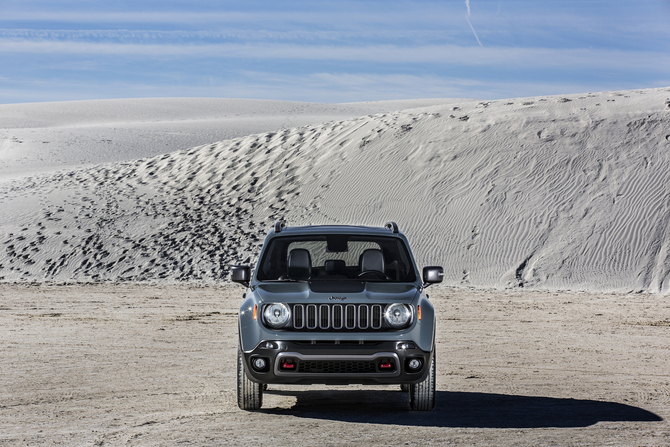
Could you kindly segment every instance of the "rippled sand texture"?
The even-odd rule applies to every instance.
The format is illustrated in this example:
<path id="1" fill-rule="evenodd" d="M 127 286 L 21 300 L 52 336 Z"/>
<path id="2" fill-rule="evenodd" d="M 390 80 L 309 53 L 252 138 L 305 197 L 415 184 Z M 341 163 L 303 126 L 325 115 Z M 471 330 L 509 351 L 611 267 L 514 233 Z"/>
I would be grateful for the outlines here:
<path id="1" fill-rule="evenodd" d="M 284 216 L 291 225 L 339 223 L 378 225 L 393 219 L 410 238 L 420 265 L 443 264 L 448 284 L 503 288 L 516 287 L 604 291 L 670 292 L 670 89 L 645 90 L 446 104 L 256 134 L 149 158 L 25 178 L 0 184 L 1 228 L 0 276 L 5 280 L 218 280 L 225 277 L 228 264 L 252 262 L 272 221 Z"/>

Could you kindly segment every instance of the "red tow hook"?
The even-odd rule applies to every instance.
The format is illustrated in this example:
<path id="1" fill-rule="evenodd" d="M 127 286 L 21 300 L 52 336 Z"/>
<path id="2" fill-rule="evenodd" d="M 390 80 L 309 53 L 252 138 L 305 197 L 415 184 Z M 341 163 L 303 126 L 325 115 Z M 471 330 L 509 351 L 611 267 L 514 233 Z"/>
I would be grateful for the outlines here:
<path id="1" fill-rule="evenodd" d="M 293 363 L 289 363 L 285 361 L 282 365 L 282 369 L 295 369 L 295 366 L 297 366 Z"/>
<path id="2" fill-rule="evenodd" d="M 384 362 L 379 365 L 380 369 L 392 369 L 393 367 L 393 365 L 389 362 Z"/>

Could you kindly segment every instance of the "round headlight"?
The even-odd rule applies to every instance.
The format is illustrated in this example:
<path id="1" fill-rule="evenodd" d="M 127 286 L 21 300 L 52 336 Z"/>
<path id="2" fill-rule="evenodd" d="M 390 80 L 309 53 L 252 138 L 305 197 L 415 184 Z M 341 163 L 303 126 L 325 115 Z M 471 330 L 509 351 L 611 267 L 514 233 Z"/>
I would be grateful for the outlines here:
<path id="1" fill-rule="evenodd" d="M 386 309 L 385 314 L 385 318 L 389 325 L 395 328 L 400 328 L 406 326 L 409 322 L 411 318 L 411 311 L 407 305 L 396 303 L 389 305 Z"/>
<path id="2" fill-rule="evenodd" d="M 287 305 L 280 303 L 274 303 L 266 306 L 263 314 L 265 322 L 270 326 L 274 328 L 278 328 L 284 326 L 288 321 L 290 317 L 290 311 Z"/>

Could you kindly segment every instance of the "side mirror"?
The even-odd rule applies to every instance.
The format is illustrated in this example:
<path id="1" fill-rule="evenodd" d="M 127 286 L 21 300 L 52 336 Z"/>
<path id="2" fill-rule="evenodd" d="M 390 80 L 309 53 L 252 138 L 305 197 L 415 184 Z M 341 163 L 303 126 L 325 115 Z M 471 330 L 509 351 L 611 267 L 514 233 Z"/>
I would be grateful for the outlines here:
<path id="1" fill-rule="evenodd" d="M 443 281 L 444 273 L 444 269 L 439 266 L 428 266 L 423 268 L 423 276 L 424 288 L 431 284 L 437 283 L 441 283 Z"/>
<path id="2" fill-rule="evenodd" d="M 231 277 L 231 281 L 241 284 L 248 287 L 251 275 L 251 270 L 249 266 L 238 265 L 230 266 Z"/>

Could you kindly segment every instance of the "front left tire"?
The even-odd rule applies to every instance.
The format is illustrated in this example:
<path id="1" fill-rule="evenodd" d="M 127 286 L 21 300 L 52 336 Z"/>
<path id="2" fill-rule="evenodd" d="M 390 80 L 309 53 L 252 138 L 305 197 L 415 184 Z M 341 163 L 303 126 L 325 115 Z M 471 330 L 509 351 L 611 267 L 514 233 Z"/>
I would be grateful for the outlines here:
<path id="1" fill-rule="evenodd" d="M 410 384 L 409 388 L 410 406 L 412 410 L 419 411 L 429 411 L 433 409 L 435 405 L 436 385 L 436 360 L 435 349 L 433 349 L 432 359 L 429 374 L 422 382 L 415 384 Z"/>
<path id="2" fill-rule="evenodd" d="M 239 408 L 248 411 L 255 411 L 260 409 L 262 404 L 264 385 L 251 381 L 247 376 L 245 370 L 245 364 L 241 349 L 238 346 L 237 361 L 237 399 Z"/>

